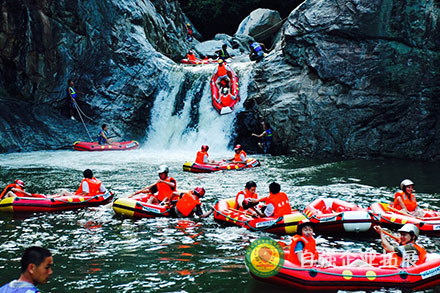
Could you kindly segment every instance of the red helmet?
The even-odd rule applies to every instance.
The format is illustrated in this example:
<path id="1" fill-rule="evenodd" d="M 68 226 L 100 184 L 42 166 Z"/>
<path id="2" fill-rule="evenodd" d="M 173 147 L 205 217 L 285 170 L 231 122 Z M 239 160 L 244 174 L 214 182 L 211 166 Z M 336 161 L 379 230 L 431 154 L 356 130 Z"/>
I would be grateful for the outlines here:
<path id="1" fill-rule="evenodd" d="M 205 189 L 202 187 L 197 187 L 194 189 L 194 193 L 200 197 L 203 197 L 205 193 Z"/>
<path id="2" fill-rule="evenodd" d="M 234 149 L 234 150 L 238 150 L 242 148 L 243 147 L 239 144 L 237 144 Z"/>
<path id="3" fill-rule="evenodd" d="M 207 145 L 202 145 L 201 148 L 202 151 L 208 151 L 209 150 L 209 146 Z"/>
<path id="4" fill-rule="evenodd" d="M 25 188 L 25 185 L 23 181 L 19 179 L 16 179 L 15 181 L 15 185 L 16 184 L 22 187 L 23 188 Z"/>

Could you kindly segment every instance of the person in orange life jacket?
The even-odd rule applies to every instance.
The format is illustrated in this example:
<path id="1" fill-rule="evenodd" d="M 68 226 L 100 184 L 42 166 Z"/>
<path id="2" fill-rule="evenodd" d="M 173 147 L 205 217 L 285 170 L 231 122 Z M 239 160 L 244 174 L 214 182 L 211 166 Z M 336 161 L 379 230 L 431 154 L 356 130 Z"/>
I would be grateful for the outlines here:
<path id="1" fill-rule="evenodd" d="M 262 211 L 266 217 L 280 217 L 292 213 L 292 209 L 287 196 L 284 192 L 280 192 L 280 186 L 277 182 L 272 182 L 269 186 L 269 192 L 270 190 L 269 196 L 260 199 L 259 201 L 263 201 L 267 203 L 262 209 Z"/>
<path id="2" fill-rule="evenodd" d="M 216 85 L 219 91 L 221 90 L 221 83 L 223 79 L 226 83 L 225 87 L 228 87 L 229 89 L 231 82 L 231 80 L 228 75 L 228 69 L 225 62 L 224 63 L 223 59 L 218 60 L 217 75 Z"/>
<path id="3" fill-rule="evenodd" d="M 233 158 L 225 160 L 226 161 L 230 161 L 234 163 L 241 163 L 245 164 L 247 159 L 247 155 L 242 148 L 243 147 L 239 144 L 237 144 L 234 148 L 234 150 L 235 154 Z"/>
<path id="4" fill-rule="evenodd" d="M 400 186 L 401 190 L 400 192 L 396 192 L 393 204 L 394 208 L 402 211 L 402 212 L 410 214 L 419 217 L 424 217 L 424 211 L 418 208 L 416 199 L 413 193 L 414 189 L 414 184 L 410 179 L 406 179 L 401 182 Z"/>
<path id="5" fill-rule="evenodd" d="M 189 50 L 187 54 L 187 59 L 190 61 L 196 61 L 196 57 L 193 51 L 191 50 Z"/>
<path id="6" fill-rule="evenodd" d="M 221 92 L 221 94 L 219 98 L 220 101 L 217 102 L 221 103 L 224 106 L 230 106 L 230 105 L 232 102 L 232 100 L 235 100 L 233 96 L 231 95 L 230 90 L 229 88 L 225 87 L 223 87 L 220 92 Z"/>
<path id="7" fill-rule="evenodd" d="M 187 33 L 186 38 L 188 42 L 192 42 L 193 40 L 192 31 L 191 24 L 187 23 L 186 26 Z"/>
<path id="8" fill-rule="evenodd" d="M 73 195 L 71 192 L 67 191 L 63 191 L 59 193 L 53 195 L 47 196 L 50 197 L 70 196 L 74 195 L 89 196 L 93 196 L 107 192 L 106 188 L 103 185 L 100 180 L 94 178 L 92 170 L 88 169 L 87 169 L 83 171 L 83 173 L 84 179 L 82 180 L 80 185 L 76 192 Z"/>
<path id="9" fill-rule="evenodd" d="M 253 181 L 248 181 L 245 186 L 245 190 L 237 193 L 235 201 L 235 209 L 242 211 L 246 210 L 250 212 L 254 217 L 264 217 L 264 214 L 256 208 L 255 207 L 259 202 L 258 197 L 258 193 L 257 195 L 256 190 L 257 184 Z"/>
<path id="10" fill-rule="evenodd" d="M 213 161 L 211 161 L 210 162 L 208 153 L 209 147 L 208 145 L 202 145 L 200 151 L 198 151 L 196 156 L 195 163 L 202 164 L 216 163 Z"/>
<path id="11" fill-rule="evenodd" d="M 25 191 L 25 185 L 23 181 L 17 178 L 14 182 L 6 186 L 0 195 L 0 200 L 5 199 L 3 198 L 15 197 L 19 196 L 20 197 L 30 197 L 34 196 L 32 194 Z"/>
<path id="12" fill-rule="evenodd" d="M 415 241 L 417 240 L 419 233 L 419 229 L 413 224 L 405 224 L 397 231 L 401 234 L 398 241 L 398 245 L 391 245 L 385 237 L 385 234 L 380 226 L 374 226 L 374 229 L 380 234 L 382 245 L 386 252 L 390 252 L 393 253 L 392 259 L 396 262 L 390 265 L 396 265 L 403 268 L 422 263 L 426 260 L 426 250 L 422 247 L 416 244 Z"/>
<path id="13" fill-rule="evenodd" d="M 102 145 L 107 144 L 111 144 L 112 141 L 111 140 L 109 137 L 108 130 L 108 126 L 106 124 L 102 124 L 102 130 L 99 132 L 98 137 L 97 139 L 99 144 Z"/>
<path id="14" fill-rule="evenodd" d="M 34 293 L 41 292 L 35 287 L 39 284 L 46 284 L 52 274 L 53 258 L 51 252 L 45 248 L 33 246 L 26 249 L 23 254 L 20 262 L 21 264 L 21 274 L 18 280 L 14 280 L 0 287 L 0 293 Z"/>
<path id="15" fill-rule="evenodd" d="M 195 190 L 185 192 L 179 199 L 172 202 L 174 205 L 174 211 L 177 217 L 191 217 L 195 214 L 201 218 L 205 218 L 209 216 L 213 211 L 213 209 L 205 213 L 203 212 L 202 208 L 202 204 L 199 200 L 205 195 L 205 189 L 201 187 L 197 187 L 193 189 Z"/>
<path id="16" fill-rule="evenodd" d="M 272 130 L 269 125 L 269 124 L 263 121 L 261 124 L 263 128 L 263 132 L 260 134 L 258 134 L 252 133 L 252 136 L 259 138 L 261 138 L 261 142 L 258 143 L 258 145 L 263 151 L 265 153 L 269 152 L 272 142 Z"/>
<path id="17" fill-rule="evenodd" d="M 168 204 L 172 195 L 176 190 L 177 184 L 174 178 L 168 176 L 169 170 L 168 166 L 164 165 L 161 165 L 158 171 L 159 178 L 157 182 L 145 188 L 140 191 L 134 194 L 141 193 L 150 193 L 153 195 L 148 198 L 147 203 L 152 204 Z"/>

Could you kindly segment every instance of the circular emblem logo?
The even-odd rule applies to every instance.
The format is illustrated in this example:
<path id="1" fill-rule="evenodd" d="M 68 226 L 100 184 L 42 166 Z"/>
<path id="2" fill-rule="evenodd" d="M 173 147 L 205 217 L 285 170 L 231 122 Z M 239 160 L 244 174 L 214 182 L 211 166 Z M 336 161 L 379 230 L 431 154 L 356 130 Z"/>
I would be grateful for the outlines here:
<path id="1" fill-rule="evenodd" d="M 258 277 L 262 277 L 264 278 L 273 276 L 278 273 L 281 269 L 284 263 L 284 252 L 280 244 L 268 237 L 264 237 L 259 239 L 252 242 L 246 253 L 245 262 L 251 273 Z"/>

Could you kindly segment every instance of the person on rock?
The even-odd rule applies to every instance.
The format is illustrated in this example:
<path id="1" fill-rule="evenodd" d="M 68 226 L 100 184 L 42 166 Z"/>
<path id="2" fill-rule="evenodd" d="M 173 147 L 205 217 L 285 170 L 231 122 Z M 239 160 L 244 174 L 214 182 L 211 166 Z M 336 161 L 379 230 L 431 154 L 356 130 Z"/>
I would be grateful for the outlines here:
<path id="1" fill-rule="evenodd" d="M 0 293 L 35 293 L 40 292 L 36 286 L 40 284 L 46 284 L 53 272 L 52 268 L 53 264 L 53 258 L 51 252 L 45 248 L 33 246 L 26 249 L 23 254 L 20 262 L 21 264 L 21 274 L 18 280 L 14 280 L 0 287 Z"/>
<path id="2" fill-rule="evenodd" d="M 215 52 L 218 57 L 218 61 L 219 60 L 227 61 L 225 60 L 232 57 L 231 56 L 228 52 L 227 49 L 227 44 L 223 44 L 221 49 L 216 51 Z"/>
<path id="3" fill-rule="evenodd" d="M 257 184 L 253 181 L 248 181 L 245 186 L 245 187 L 244 191 L 241 191 L 237 193 L 235 201 L 235 209 L 239 210 L 240 211 L 245 211 L 249 212 L 252 216 L 257 217 L 264 217 L 264 215 L 261 211 L 254 207 L 260 202 L 258 199 L 258 195 L 256 192 Z"/>
<path id="4" fill-rule="evenodd" d="M 251 52 L 249 56 L 251 60 L 261 61 L 264 57 L 266 49 L 263 43 L 260 43 L 250 40 L 249 39 L 248 43 L 250 47 Z"/>
<path id="5" fill-rule="evenodd" d="M 393 253 L 390 260 L 390 264 L 385 264 L 383 265 L 398 266 L 404 268 L 414 265 L 423 263 L 426 259 L 426 250 L 420 246 L 415 243 L 419 235 L 419 229 L 413 224 L 405 224 L 397 231 L 401 234 L 399 238 L 395 237 L 395 239 L 398 243 L 398 245 L 391 245 L 385 237 L 385 234 L 383 230 L 380 226 L 374 226 L 375 231 L 379 233 L 382 241 L 382 245 L 386 252 Z"/>
<path id="6" fill-rule="evenodd" d="M 401 191 L 395 193 L 393 205 L 393 209 L 394 208 L 408 214 L 418 217 L 423 217 L 424 213 L 422 209 L 419 209 L 417 203 L 415 195 L 413 194 L 414 188 L 414 183 L 408 179 L 404 179 L 400 185 Z"/>
<path id="7" fill-rule="evenodd" d="M 168 176 L 169 172 L 169 168 L 165 165 L 161 165 L 158 171 L 159 179 L 155 183 L 150 185 L 139 191 L 138 191 L 128 197 L 130 197 L 142 193 L 146 194 L 150 194 L 149 199 L 148 197 L 147 203 L 152 204 L 160 204 L 165 205 L 169 203 L 174 192 L 176 192 L 177 184 L 176 180 L 173 178 Z"/>
<path id="8" fill-rule="evenodd" d="M 111 144 L 111 139 L 109 138 L 108 127 L 106 124 L 102 124 L 102 128 L 98 135 L 97 140 L 100 145 Z"/>
<path id="9" fill-rule="evenodd" d="M 19 179 L 17 179 L 12 183 L 7 185 L 4 189 L 0 195 L 0 200 L 11 197 L 30 197 L 34 196 L 32 194 L 25 191 L 25 185 L 23 181 Z"/>
<path id="10" fill-rule="evenodd" d="M 221 59 L 218 62 L 217 72 L 217 76 L 216 85 L 219 91 L 221 90 L 221 87 L 225 87 L 229 88 L 231 83 L 231 80 L 229 76 L 228 75 L 229 70 L 227 67 L 225 62 Z M 222 81 L 226 82 L 224 86 L 221 86 Z"/>
<path id="11" fill-rule="evenodd" d="M 187 23 L 186 26 L 187 33 L 186 35 L 186 39 L 188 42 L 192 42 L 193 40 L 192 32 L 193 34 L 192 28 L 190 23 Z"/>
<path id="12" fill-rule="evenodd" d="M 235 163 L 241 163 L 246 164 L 247 159 L 247 155 L 240 144 L 237 144 L 234 148 L 234 150 L 235 154 L 233 158 L 225 160 L 225 161 L 229 161 Z"/>
<path id="13" fill-rule="evenodd" d="M 70 115 L 72 120 L 75 120 L 75 113 L 78 106 L 77 103 L 77 99 L 78 93 L 84 94 L 82 92 L 78 91 L 74 88 L 74 83 L 70 78 L 68 81 L 67 94 L 67 96 L 69 101 L 70 109 Z"/>
<path id="14" fill-rule="evenodd" d="M 284 192 L 280 192 L 281 188 L 279 184 L 273 181 L 269 186 L 269 196 L 264 197 L 259 200 L 261 202 L 265 202 L 266 204 L 262 209 L 262 211 L 266 217 L 273 217 L 277 218 L 292 213 L 292 209 L 287 196 Z"/>
<path id="15" fill-rule="evenodd" d="M 273 135 L 272 130 L 268 123 L 267 123 L 263 121 L 261 124 L 263 128 L 263 132 L 260 134 L 258 134 L 252 133 L 252 136 L 256 137 L 261 139 L 261 142 L 258 143 L 258 146 L 262 149 L 264 154 L 269 153 L 272 142 L 272 137 Z"/>
<path id="16" fill-rule="evenodd" d="M 201 164 L 205 164 L 216 163 L 213 161 L 211 161 L 210 162 L 208 153 L 209 147 L 208 145 L 202 145 L 200 151 L 198 151 L 196 156 L 195 163 Z"/>
<path id="17" fill-rule="evenodd" d="M 208 212 L 204 213 L 202 208 L 202 204 L 200 200 L 205 194 L 205 189 L 201 187 L 197 187 L 193 190 L 184 192 L 178 199 L 172 201 L 174 213 L 175 213 L 177 217 L 181 218 L 186 217 L 193 217 L 194 214 L 201 218 L 205 218 L 209 216 L 213 211 L 211 208 Z"/>

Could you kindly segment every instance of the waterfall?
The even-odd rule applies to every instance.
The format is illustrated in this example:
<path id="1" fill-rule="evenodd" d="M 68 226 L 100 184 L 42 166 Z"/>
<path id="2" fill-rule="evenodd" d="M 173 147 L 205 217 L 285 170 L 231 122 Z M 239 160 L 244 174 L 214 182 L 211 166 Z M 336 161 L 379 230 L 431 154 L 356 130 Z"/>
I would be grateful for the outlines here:
<path id="1" fill-rule="evenodd" d="M 151 123 L 148 130 L 145 146 L 150 149 L 159 150 L 172 150 L 196 152 L 204 144 L 210 145 L 210 150 L 217 152 L 227 152 L 227 148 L 233 135 L 236 114 L 242 109 L 243 102 L 247 96 L 247 86 L 249 81 L 250 71 L 249 63 L 230 63 L 231 68 L 239 75 L 240 81 L 239 85 L 241 100 L 235 107 L 233 113 L 225 115 L 219 115 L 212 105 L 211 98 L 210 80 L 218 65 L 177 66 L 168 73 L 168 84 L 163 86 L 156 98 L 151 113 Z"/>

